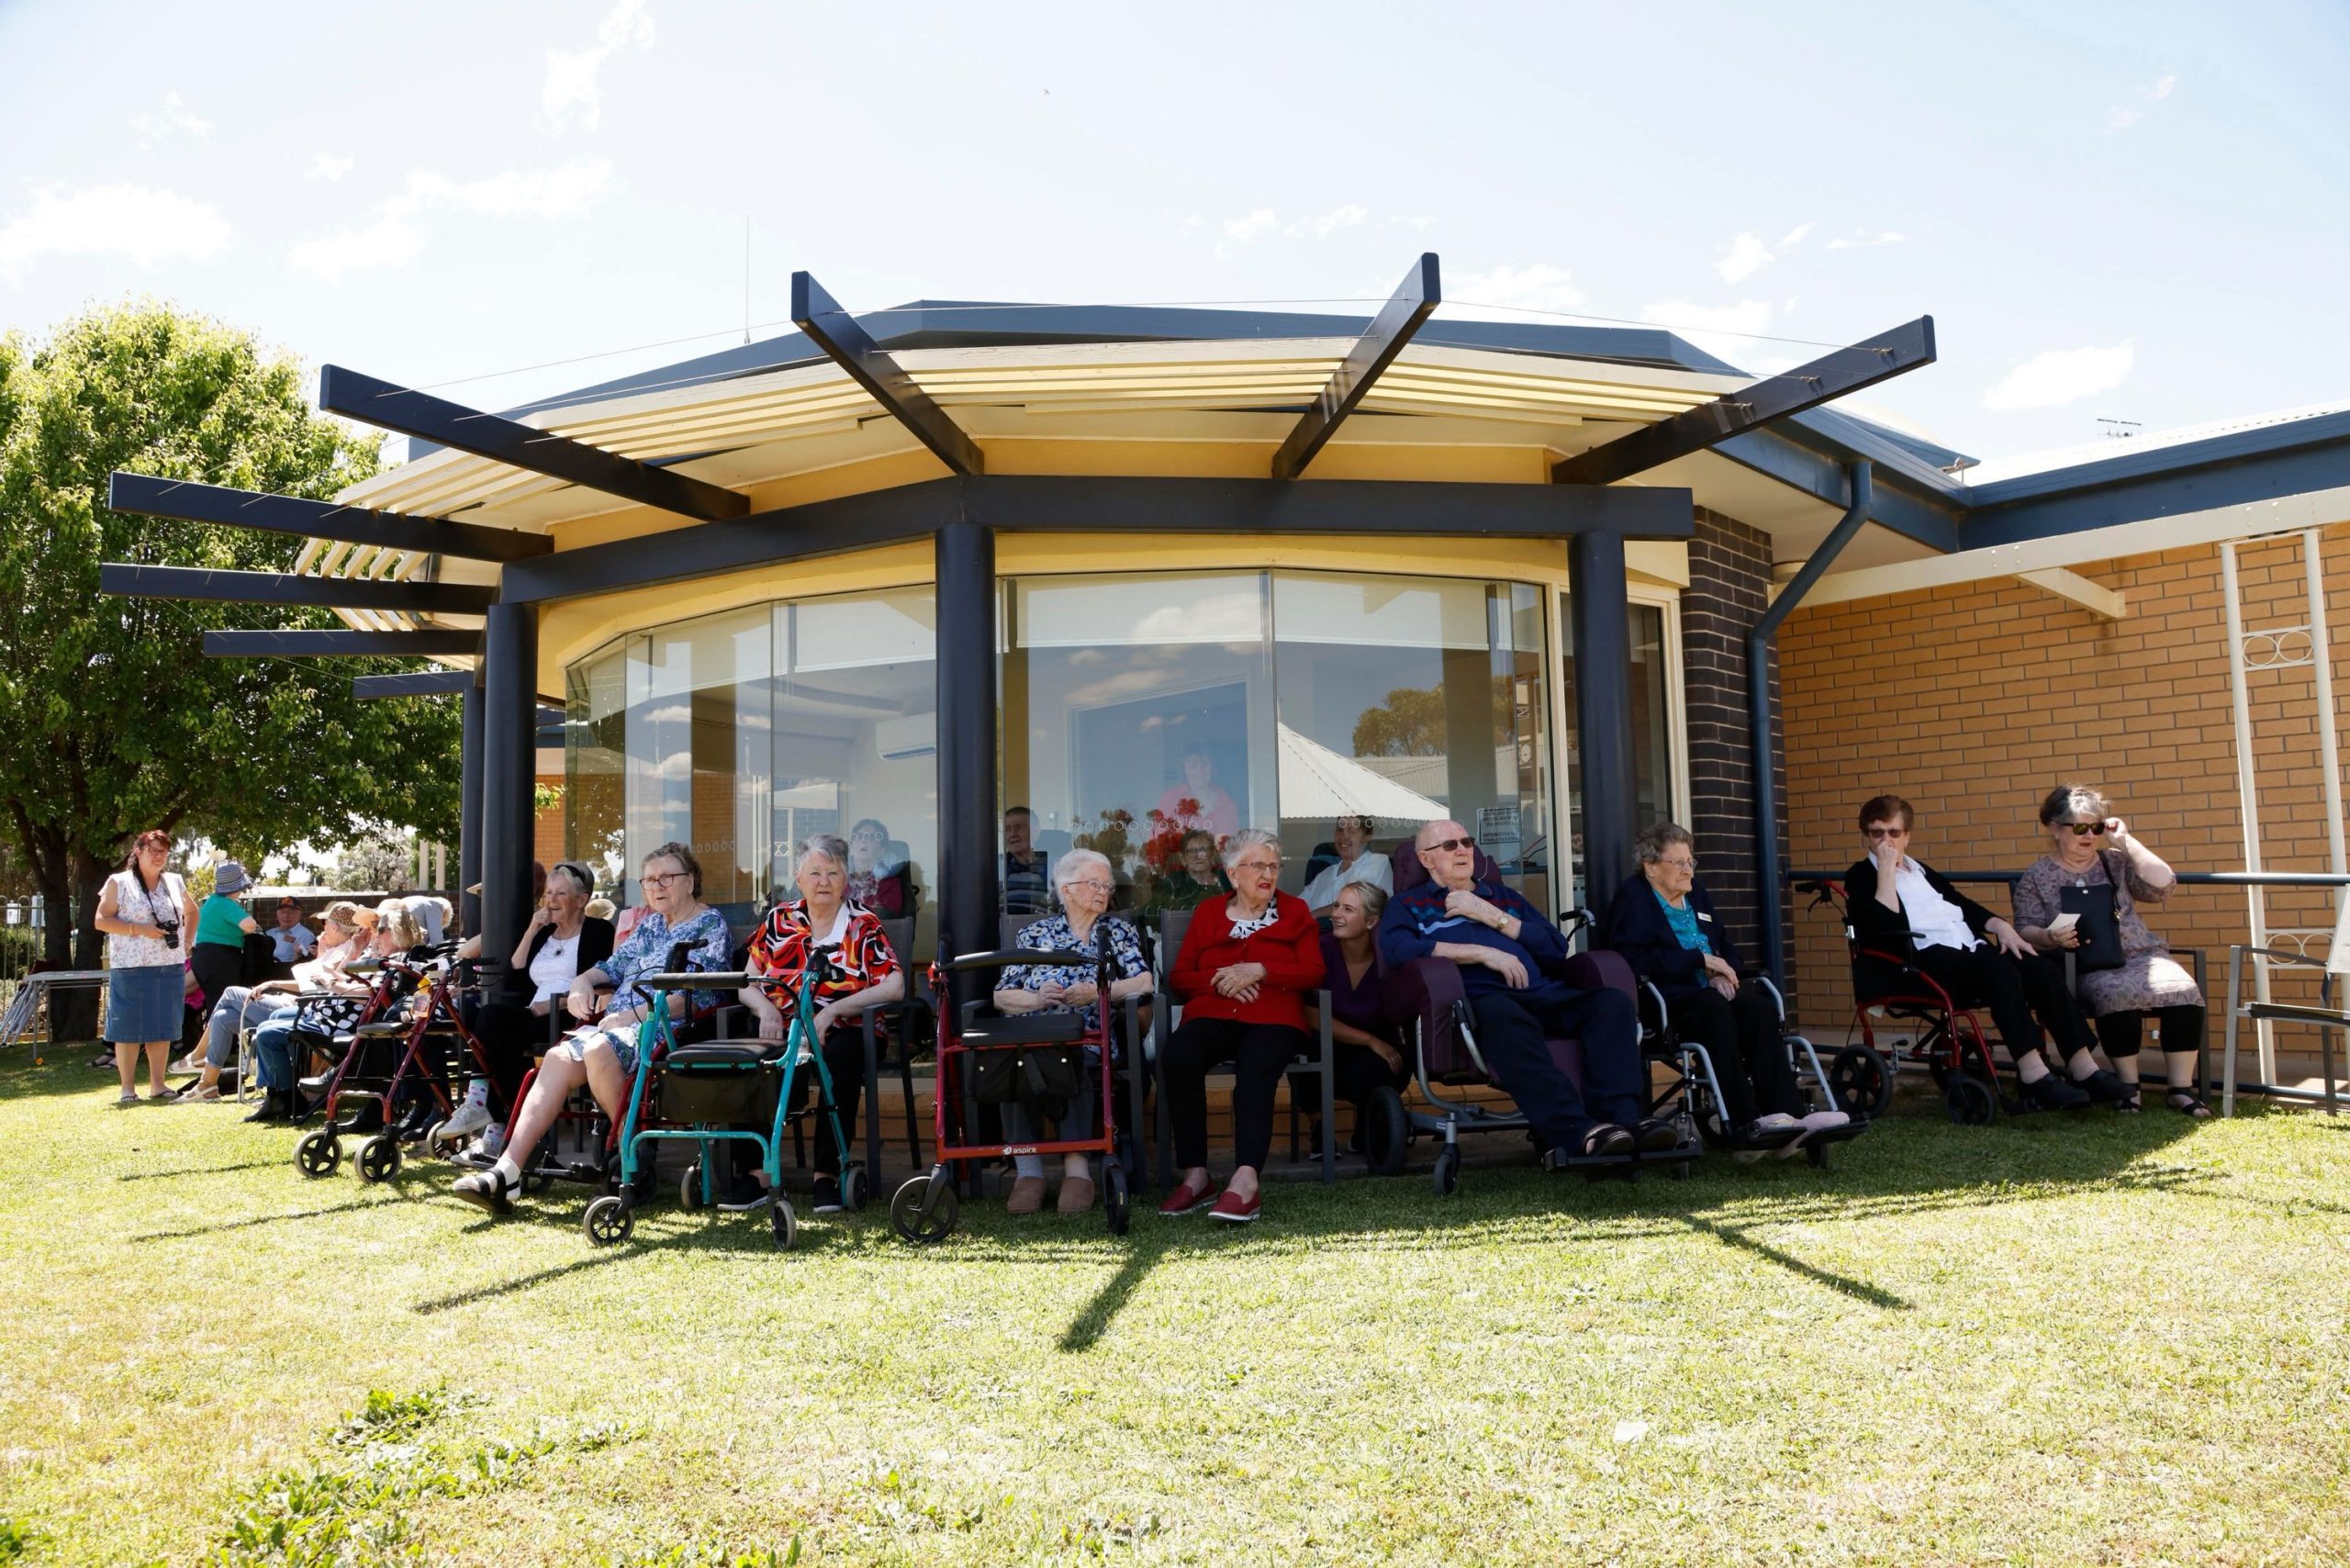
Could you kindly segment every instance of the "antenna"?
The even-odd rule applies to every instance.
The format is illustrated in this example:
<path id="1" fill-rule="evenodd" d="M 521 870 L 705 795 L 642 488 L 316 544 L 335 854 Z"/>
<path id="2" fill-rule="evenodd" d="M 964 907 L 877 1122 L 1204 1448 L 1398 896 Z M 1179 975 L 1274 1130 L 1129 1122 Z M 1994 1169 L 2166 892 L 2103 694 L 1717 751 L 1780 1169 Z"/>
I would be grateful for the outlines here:
<path id="1" fill-rule="evenodd" d="M 2105 428 L 2102 432 L 2105 436 L 2114 439 L 2128 439 L 2136 436 L 2143 428 L 2143 422 L 2098 416 L 2095 421 Z"/>
<path id="2" fill-rule="evenodd" d="M 751 218 L 746 214 L 744 221 L 744 342 L 746 345 L 752 342 L 751 313 Z"/>

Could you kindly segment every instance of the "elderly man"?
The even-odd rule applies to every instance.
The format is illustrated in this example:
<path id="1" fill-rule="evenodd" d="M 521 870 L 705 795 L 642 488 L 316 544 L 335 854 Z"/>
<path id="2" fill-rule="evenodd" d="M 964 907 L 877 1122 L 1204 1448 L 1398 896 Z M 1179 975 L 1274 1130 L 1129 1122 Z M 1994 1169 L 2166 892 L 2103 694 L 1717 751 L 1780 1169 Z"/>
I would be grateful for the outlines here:
<path id="1" fill-rule="evenodd" d="M 273 943 L 273 958 L 277 964 L 289 967 L 310 958 L 316 950 L 316 938 L 301 920 L 302 912 L 299 902 L 292 896 L 281 897 L 275 908 L 274 927 L 265 934 Z"/>
<path id="2" fill-rule="evenodd" d="M 1049 913 L 1052 907 L 1048 857 L 1033 846 L 1034 813 L 1026 805 L 1013 805 L 1002 814 L 1003 854 L 1001 890 L 1002 907 L 1005 913 L 1033 915 Z"/>
<path id="3" fill-rule="evenodd" d="M 1427 823 L 1416 834 L 1416 852 L 1430 880 L 1392 899 L 1379 925 L 1379 950 L 1390 967 L 1425 957 L 1459 964 L 1483 1055 L 1501 1087 L 1513 1097 L 1549 1151 L 1545 1165 L 1557 1170 L 1571 1158 L 1670 1148 L 1678 1139 L 1671 1122 L 1647 1118 L 1636 1009 L 1631 996 L 1611 989 L 1578 991 L 1555 974 L 1569 956 L 1562 934 L 1519 894 L 1496 879 L 1477 879 L 1475 842 L 1461 823 L 1447 821 Z M 1586 1084 L 1580 1088 L 1553 1058 L 1545 1041 L 1553 1035 L 1580 1040 Z"/>

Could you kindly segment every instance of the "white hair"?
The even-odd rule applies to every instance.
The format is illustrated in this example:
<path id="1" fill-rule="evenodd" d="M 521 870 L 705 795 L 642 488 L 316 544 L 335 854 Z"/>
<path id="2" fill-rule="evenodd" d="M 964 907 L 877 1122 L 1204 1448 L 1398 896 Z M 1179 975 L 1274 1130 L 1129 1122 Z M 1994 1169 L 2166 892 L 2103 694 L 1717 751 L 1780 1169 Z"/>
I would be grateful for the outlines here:
<path id="1" fill-rule="evenodd" d="M 1054 867 L 1053 884 L 1056 889 L 1069 885 L 1079 879 L 1079 874 L 1086 869 L 1097 868 L 1114 883 L 1114 870 L 1107 857 L 1091 848 L 1075 847 L 1064 852 Z"/>
<path id="2" fill-rule="evenodd" d="M 848 864 L 848 847 L 846 842 L 836 834 L 816 833 L 802 838 L 796 846 L 792 864 L 795 874 L 811 856 L 822 854 L 845 868 Z"/>
<path id="3" fill-rule="evenodd" d="M 1280 841 L 1277 834 L 1264 829 L 1250 827 L 1238 830 L 1231 837 L 1222 854 L 1222 865 L 1227 874 L 1233 869 L 1240 857 L 1248 850 L 1259 846 L 1271 846 L 1278 859 L 1280 853 Z"/>

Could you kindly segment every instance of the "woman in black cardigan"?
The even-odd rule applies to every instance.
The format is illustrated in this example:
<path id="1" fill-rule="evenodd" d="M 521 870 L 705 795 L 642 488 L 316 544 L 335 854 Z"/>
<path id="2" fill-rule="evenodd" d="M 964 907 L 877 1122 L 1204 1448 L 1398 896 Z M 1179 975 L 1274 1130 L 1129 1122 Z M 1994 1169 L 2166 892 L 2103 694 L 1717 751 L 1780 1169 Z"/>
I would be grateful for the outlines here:
<path id="1" fill-rule="evenodd" d="M 1774 1000 L 1762 986 L 1741 984 L 1738 950 L 1705 890 L 1695 882 L 1692 834 L 1676 824 L 1662 822 L 1642 834 L 1636 846 L 1641 868 L 1618 890 L 1605 924 L 1606 946 L 1625 957 L 1638 975 L 1658 986 L 1682 1039 L 1704 1047 L 1720 1085 L 1724 1127 L 1735 1149 L 1792 1153 L 1809 1134 L 1848 1122 L 1842 1111 L 1810 1112 L 1797 1084 Z"/>

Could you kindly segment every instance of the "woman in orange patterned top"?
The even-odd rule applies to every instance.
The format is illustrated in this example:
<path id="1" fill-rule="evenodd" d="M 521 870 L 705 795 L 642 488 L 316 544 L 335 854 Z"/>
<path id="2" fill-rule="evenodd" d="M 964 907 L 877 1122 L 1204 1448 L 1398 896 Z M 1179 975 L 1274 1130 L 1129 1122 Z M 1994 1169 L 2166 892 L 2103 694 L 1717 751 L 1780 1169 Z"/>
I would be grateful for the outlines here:
<path id="1" fill-rule="evenodd" d="M 843 1137 L 853 1137 L 863 1083 L 864 1059 L 859 1014 L 904 999 L 907 976 L 888 941 L 879 917 L 848 899 L 849 849 L 843 838 L 820 833 L 803 839 L 795 850 L 794 879 L 802 897 L 772 909 L 750 942 L 748 972 L 773 979 L 773 983 L 753 986 L 740 994 L 758 1021 L 761 1039 L 786 1040 L 796 1011 L 799 981 L 815 949 L 830 949 L 827 976 L 817 987 L 813 1026 L 832 1081 Z M 839 1175 L 847 1150 L 835 1146 L 827 1127 L 817 1135 L 814 1212 L 822 1215 L 841 1212 Z M 795 1078 L 796 1093 L 809 1081 L 805 1075 Z"/>

